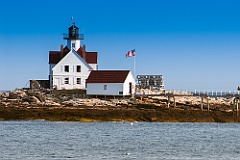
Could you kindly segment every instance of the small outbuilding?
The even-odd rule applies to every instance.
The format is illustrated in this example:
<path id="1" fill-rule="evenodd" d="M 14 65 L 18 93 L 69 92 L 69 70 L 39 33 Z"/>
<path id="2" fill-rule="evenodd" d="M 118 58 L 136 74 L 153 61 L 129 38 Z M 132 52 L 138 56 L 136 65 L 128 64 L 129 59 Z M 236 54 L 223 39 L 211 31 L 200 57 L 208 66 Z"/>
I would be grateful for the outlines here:
<path id="1" fill-rule="evenodd" d="M 135 94 L 135 85 L 136 85 L 134 77 L 130 70 L 92 70 L 90 73 L 88 78 L 86 79 L 87 95 L 91 95 L 118 96 L 131 96 Z"/>

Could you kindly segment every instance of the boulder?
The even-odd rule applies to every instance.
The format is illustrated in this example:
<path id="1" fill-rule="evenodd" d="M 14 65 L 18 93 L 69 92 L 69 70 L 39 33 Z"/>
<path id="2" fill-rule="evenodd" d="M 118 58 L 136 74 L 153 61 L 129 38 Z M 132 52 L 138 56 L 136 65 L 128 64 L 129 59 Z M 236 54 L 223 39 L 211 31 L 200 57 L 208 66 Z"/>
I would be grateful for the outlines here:
<path id="1" fill-rule="evenodd" d="M 0 98 L 8 98 L 9 96 L 9 92 L 0 92 Z"/>
<path id="2" fill-rule="evenodd" d="M 22 99 L 22 98 L 27 96 L 28 95 L 24 92 L 26 91 L 20 90 L 16 90 L 9 92 L 9 94 L 8 98 L 11 99 Z"/>
<path id="3" fill-rule="evenodd" d="M 41 102 L 45 102 L 46 97 L 43 92 L 41 92 L 37 90 L 29 90 L 28 93 L 30 96 L 34 96 L 35 97 Z"/>
<path id="4" fill-rule="evenodd" d="M 29 98 L 30 102 L 35 103 L 40 103 L 41 102 L 38 98 L 34 96 L 30 96 Z"/>

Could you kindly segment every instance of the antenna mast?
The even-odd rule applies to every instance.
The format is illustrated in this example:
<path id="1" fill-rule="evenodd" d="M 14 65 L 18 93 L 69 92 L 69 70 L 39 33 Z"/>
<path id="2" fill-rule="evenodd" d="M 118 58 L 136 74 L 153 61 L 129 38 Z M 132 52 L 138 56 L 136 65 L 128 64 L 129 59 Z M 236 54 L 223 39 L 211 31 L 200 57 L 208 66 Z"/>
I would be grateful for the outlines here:
<path id="1" fill-rule="evenodd" d="M 75 24 L 73 16 L 71 17 L 73 28 L 75 25 Z"/>

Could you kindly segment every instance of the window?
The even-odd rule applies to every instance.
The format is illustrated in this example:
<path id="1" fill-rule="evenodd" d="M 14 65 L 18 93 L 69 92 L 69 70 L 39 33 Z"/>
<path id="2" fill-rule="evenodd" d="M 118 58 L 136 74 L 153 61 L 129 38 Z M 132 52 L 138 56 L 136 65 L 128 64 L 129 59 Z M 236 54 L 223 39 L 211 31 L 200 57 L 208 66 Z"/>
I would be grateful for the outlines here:
<path id="1" fill-rule="evenodd" d="M 64 84 L 69 84 L 69 78 L 67 77 L 68 78 L 64 78 Z"/>
<path id="2" fill-rule="evenodd" d="M 107 85 L 104 85 L 104 90 L 107 90 Z"/>
<path id="3" fill-rule="evenodd" d="M 72 31 L 72 36 L 74 36 L 76 32 L 74 28 Z"/>
<path id="4" fill-rule="evenodd" d="M 77 70 L 76 68 L 77 72 L 81 72 L 81 66 L 79 65 L 77 65 Z"/>
<path id="5" fill-rule="evenodd" d="M 76 81 L 77 84 L 81 84 L 81 78 L 77 78 Z"/>
<path id="6" fill-rule="evenodd" d="M 64 70 L 65 72 L 69 72 L 69 66 L 67 64 L 64 68 Z"/>
<path id="7" fill-rule="evenodd" d="M 75 43 L 72 43 L 72 48 L 75 48 Z"/>

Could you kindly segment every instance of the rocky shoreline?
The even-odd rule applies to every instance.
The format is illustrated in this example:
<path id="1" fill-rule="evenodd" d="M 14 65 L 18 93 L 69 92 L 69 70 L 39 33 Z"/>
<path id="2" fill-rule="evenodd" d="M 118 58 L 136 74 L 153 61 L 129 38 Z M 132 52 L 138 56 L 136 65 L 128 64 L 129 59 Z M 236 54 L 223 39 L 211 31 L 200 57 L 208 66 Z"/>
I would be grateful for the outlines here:
<path id="1" fill-rule="evenodd" d="M 103 121 L 128 121 L 135 122 L 133 121 L 154 122 L 240 122 L 240 119 L 237 112 L 232 111 L 232 105 L 233 97 L 225 98 L 208 98 L 209 105 L 209 109 L 208 111 L 205 103 L 202 111 L 201 107 L 201 98 L 197 96 L 188 96 L 176 97 L 175 100 L 176 106 L 171 102 L 169 106 L 167 103 L 168 101 L 167 96 L 149 97 L 139 97 L 136 99 L 104 99 L 80 97 L 75 95 L 67 96 L 63 95 L 59 96 L 52 94 L 51 90 L 36 90 L 21 89 L 7 92 L 0 92 L 0 120 L 39 120 L 64 121 L 98 122 Z"/>

